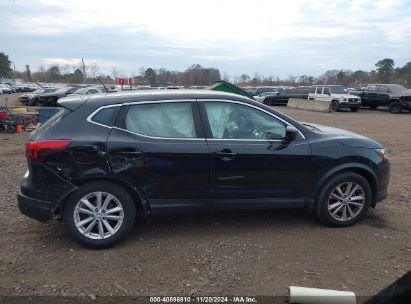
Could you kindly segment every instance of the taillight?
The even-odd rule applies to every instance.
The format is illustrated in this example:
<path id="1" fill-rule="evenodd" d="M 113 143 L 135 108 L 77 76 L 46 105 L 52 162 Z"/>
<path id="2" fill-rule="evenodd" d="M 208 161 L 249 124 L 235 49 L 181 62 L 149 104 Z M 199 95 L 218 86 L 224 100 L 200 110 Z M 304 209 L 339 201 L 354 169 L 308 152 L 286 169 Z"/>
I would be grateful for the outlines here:
<path id="1" fill-rule="evenodd" d="M 26 156 L 29 161 L 37 162 L 41 162 L 45 156 L 62 150 L 70 145 L 71 140 L 51 140 L 49 141 L 29 141 L 26 145 Z"/>

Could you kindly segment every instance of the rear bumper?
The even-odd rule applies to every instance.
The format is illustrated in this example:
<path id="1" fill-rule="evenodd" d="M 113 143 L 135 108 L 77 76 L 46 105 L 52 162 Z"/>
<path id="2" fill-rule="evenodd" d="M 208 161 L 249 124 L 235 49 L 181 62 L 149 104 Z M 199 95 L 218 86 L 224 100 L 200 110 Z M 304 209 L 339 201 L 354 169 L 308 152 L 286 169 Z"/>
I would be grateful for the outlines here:
<path id="1" fill-rule="evenodd" d="M 17 195 L 18 207 L 21 213 L 27 216 L 42 222 L 46 222 L 51 219 L 55 206 L 53 203 L 32 198 L 26 196 L 19 191 Z"/>

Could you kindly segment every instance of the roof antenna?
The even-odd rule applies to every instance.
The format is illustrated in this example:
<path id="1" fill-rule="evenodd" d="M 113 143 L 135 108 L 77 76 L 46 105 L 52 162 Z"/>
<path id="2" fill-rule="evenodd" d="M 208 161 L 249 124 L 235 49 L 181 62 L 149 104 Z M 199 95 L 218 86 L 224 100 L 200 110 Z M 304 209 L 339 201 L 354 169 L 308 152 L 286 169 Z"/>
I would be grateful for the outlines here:
<path id="1" fill-rule="evenodd" d="M 99 76 L 96 76 L 97 79 L 101 84 L 104 88 L 107 94 L 109 91 L 108 89 L 101 80 Z"/>

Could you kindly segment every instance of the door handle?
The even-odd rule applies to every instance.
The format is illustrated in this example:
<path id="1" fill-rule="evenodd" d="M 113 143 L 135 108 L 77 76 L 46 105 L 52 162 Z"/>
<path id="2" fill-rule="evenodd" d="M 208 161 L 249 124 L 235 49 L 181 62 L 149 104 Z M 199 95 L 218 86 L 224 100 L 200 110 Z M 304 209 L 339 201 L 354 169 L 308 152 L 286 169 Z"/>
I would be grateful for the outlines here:
<path id="1" fill-rule="evenodd" d="M 218 151 L 213 153 L 216 157 L 221 158 L 223 160 L 230 160 L 235 158 L 238 154 L 238 153 L 233 152 L 229 149 L 223 149 L 222 151 Z"/>

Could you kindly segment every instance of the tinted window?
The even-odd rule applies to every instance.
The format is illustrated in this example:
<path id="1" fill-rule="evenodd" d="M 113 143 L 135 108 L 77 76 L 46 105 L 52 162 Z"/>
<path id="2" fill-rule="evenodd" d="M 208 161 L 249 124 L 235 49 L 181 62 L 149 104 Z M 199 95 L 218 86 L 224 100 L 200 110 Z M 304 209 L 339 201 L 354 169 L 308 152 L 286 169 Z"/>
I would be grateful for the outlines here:
<path id="1" fill-rule="evenodd" d="M 330 92 L 330 88 L 324 88 L 323 93 L 324 94 L 329 94 Z"/>
<path id="2" fill-rule="evenodd" d="M 192 109 L 191 104 L 186 102 L 176 102 L 174 103 L 141 104 L 129 106 L 128 110 L 125 117 L 125 128 L 130 131 L 143 135 L 155 137 L 174 138 L 195 138 L 196 134 Z"/>
<path id="3" fill-rule="evenodd" d="M 376 92 L 383 93 L 388 93 L 389 91 L 387 87 L 383 86 L 376 86 Z"/>
<path id="4" fill-rule="evenodd" d="M 91 120 L 97 123 L 99 123 L 110 127 L 114 125 L 116 119 L 119 111 L 121 107 L 120 106 L 116 106 L 116 107 L 103 108 L 94 115 Z"/>
<path id="5" fill-rule="evenodd" d="M 316 94 L 322 94 L 322 87 L 317 87 Z"/>
<path id="6" fill-rule="evenodd" d="M 315 93 L 316 88 L 315 87 L 311 87 L 309 90 L 309 93 Z"/>
<path id="7" fill-rule="evenodd" d="M 272 116 L 260 110 L 247 106 L 234 103 L 222 102 L 205 102 L 204 104 L 208 120 L 211 130 L 212 138 L 219 139 L 283 139 L 285 136 L 285 124 Z"/>

